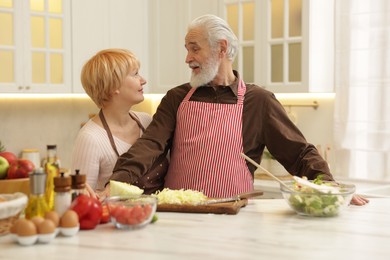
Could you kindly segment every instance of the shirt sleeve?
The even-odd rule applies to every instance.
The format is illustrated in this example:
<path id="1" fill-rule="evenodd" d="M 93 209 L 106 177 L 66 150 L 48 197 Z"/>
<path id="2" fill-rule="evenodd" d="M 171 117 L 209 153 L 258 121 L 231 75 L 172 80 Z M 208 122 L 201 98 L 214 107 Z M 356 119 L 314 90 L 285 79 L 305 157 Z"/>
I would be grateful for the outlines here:
<path id="1" fill-rule="evenodd" d="M 152 121 L 144 133 L 130 149 L 119 157 L 113 171 L 113 174 L 110 179 L 113 180 L 125 182 L 133 184 L 142 176 L 147 173 L 153 164 L 159 157 L 167 154 L 171 147 L 176 121 L 176 114 L 179 106 L 187 90 L 182 87 L 177 87 L 167 92 L 161 101 L 154 116 Z"/>
<path id="2" fill-rule="evenodd" d="M 81 174 L 85 174 L 87 183 L 95 190 L 97 187 L 99 175 L 99 165 L 100 161 L 99 156 L 99 147 L 97 138 L 86 132 L 80 132 L 77 137 L 73 148 L 72 157 L 72 171 L 79 169 Z"/>
<path id="3" fill-rule="evenodd" d="M 321 156 L 313 145 L 307 142 L 307 141 L 301 132 L 289 118 L 283 107 L 272 94 L 270 98 L 266 99 L 266 102 L 263 116 L 263 120 L 265 125 L 264 130 L 264 138 L 266 147 L 270 152 L 287 170 L 290 174 L 300 176 L 305 176 L 310 179 L 314 179 L 319 175 L 323 175 L 324 180 L 334 180 L 327 163 Z"/>

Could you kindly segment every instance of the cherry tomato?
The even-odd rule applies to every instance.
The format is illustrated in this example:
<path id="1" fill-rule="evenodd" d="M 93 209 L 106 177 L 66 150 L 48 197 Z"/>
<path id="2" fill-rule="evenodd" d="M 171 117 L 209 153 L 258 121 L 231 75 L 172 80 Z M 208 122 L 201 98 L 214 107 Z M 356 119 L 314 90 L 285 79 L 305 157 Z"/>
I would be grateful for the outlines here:
<path id="1" fill-rule="evenodd" d="M 103 203 L 102 206 L 102 216 L 100 222 L 100 224 L 108 223 L 110 220 L 110 212 L 109 212 L 107 204 Z"/>

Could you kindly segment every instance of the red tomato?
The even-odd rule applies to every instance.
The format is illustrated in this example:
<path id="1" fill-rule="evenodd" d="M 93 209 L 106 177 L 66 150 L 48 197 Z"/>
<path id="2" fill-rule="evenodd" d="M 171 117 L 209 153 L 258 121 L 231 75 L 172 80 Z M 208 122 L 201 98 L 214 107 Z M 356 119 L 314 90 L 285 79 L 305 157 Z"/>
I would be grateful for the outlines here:
<path id="1" fill-rule="evenodd" d="M 77 197 L 71 204 L 70 209 L 74 210 L 79 216 L 80 228 L 82 230 L 93 229 L 99 224 L 102 217 L 102 206 L 99 200 L 96 199 L 83 194 Z"/>
<path id="2" fill-rule="evenodd" d="M 144 208 L 145 218 L 148 218 L 150 215 L 152 211 L 152 206 L 148 204 L 143 206 L 145 207 Z"/>
<path id="3" fill-rule="evenodd" d="M 102 206 L 102 216 L 100 222 L 100 224 L 108 223 L 110 220 L 110 214 L 107 204 L 103 203 Z"/>
<path id="4" fill-rule="evenodd" d="M 142 206 L 138 205 L 134 207 L 133 206 L 132 217 L 136 222 L 137 223 L 141 223 L 144 217 L 144 211 Z"/>
<path id="5" fill-rule="evenodd" d="M 112 216 L 115 218 L 116 222 L 120 223 L 121 224 L 126 224 L 127 220 L 126 211 L 127 213 L 127 208 L 123 206 L 117 206 L 116 208 L 115 206 L 113 213 L 112 211 Z"/>

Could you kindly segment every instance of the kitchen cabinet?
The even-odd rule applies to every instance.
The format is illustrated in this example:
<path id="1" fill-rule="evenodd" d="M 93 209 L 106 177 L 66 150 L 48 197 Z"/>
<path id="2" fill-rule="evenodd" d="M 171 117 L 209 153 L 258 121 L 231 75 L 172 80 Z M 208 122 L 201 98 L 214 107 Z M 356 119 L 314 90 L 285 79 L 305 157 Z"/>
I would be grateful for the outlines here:
<path id="1" fill-rule="evenodd" d="M 190 77 L 190 70 L 185 62 L 186 54 L 186 50 L 184 46 L 186 33 L 189 22 L 200 15 L 207 14 L 214 14 L 219 15 L 221 8 L 221 1 L 197 0 L 165 0 L 163 1 L 150 1 L 149 10 L 149 48 L 150 54 L 148 62 L 149 63 L 150 75 L 148 79 L 149 93 L 164 93 L 168 90 L 174 87 L 189 81 Z"/>
<path id="2" fill-rule="evenodd" d="M 36 1 L 14 0 L 0 1 L 0 92 L 4 93 L 46 93 L 69 92 L 70 81 L 71 77 L 70 72 L 70 6 L 69 1 L 62 0 L 46 0 Z"/>
<path id="3" fill-rule="evenodd" d="M 333 52 L 334 39 L 333 34 L 334 19 L 333 14 L 334 0 L 320 0 L 316 1 L 302 0 L 274 0 L 270 1 L 256 0 L 224 0 L 225 17 L 238 37 L 239 41 L 239 53 L 234 66 L 241 74 L 246 82 L 251 82 L 263 86 L 272 91 L 288 93 L 295 92 L 333 92 L 334 67 Z"/>
<path id="4" fill-rule="evenodd" d="M 113 1 L 107 0 L 72 0 L 72 72 L 73 76 L 72 83 L 72 93 L 84 93 L 81 83 L 80 78 L 81 69 L 85 62 L 97 52 L 103 49 L 112 48 L 123 48 L 131 50 L 138 57 L 141 62 L 141 67 L 140 74 L 147 78 L 149 77 L 148 60 L 148 48 L 149 44 L 148 39 L 148 1 L 140 0 L 117 0 Z"/>

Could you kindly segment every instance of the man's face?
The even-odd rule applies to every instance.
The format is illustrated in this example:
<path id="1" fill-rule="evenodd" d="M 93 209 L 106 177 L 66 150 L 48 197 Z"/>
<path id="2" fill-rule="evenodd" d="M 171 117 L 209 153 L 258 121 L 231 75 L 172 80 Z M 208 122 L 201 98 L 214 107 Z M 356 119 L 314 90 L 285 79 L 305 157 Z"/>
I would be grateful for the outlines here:
<path id="1" fill-rule="evenodd" d="M 212 50 L 209 44 L 208 40 L 202 30 L 198 28 L 189 31 L 185 39 L 185 46 L 187 50 L 186 62 L 192 70 L 191 80 L 190 83 L 192 87 L 197 87 L 208 83 L 212 81 L 217 75 L 220 63 L 219 61 L 217 52 Z"/>

